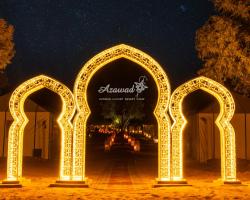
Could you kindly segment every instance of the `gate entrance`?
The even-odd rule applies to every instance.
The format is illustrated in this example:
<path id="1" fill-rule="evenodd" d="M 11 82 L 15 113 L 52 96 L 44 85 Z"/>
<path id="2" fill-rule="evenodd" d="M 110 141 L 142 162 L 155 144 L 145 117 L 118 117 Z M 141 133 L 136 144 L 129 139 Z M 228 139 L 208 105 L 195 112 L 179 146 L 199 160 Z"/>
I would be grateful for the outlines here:
<path id="1" fill-rule="evenodd" d="M 84 184 L 86 179 L 85 174 L 86 141 L 87 121 L 91 113 L 89 106 L 87 95 L 87 91 L 90 81 L 97 71 L 103 68 L 108 64 L 121 58 L 129 60 L 137 64 L 149 73 L 152 77 L 156 85 L 157 91 L 157 101 L 154 110 L 154 115 L 157 121 L 158 133 L 158 173 L 157 182 L 161 184 L 183 183 L 183 163 L 182 132 L 187 122 L 182 112 L 182 103 L 185 96 L 194 91 L 200 89 L 214 96 L 218 101 L 220 105 L 220 114 L 216 120 L 216 124 L 220 131 L 221 157 L 221 174 L 222 180 L 226 183 L 237 183 L 236 174 L 235 133 L 230 121 L 234 114 L 235 106 L 233 98 L 230 92 L 223 86 L 215 81 L 205 77 L 199 77 L 185 83 L 178 87 L 171 96 L 169 79 L 161 66 L 151 57 L 145 53 L 137 49 L 124 44 L 121 44 L 103 51 L 92 58 L 83 66 L 75 81 L 73 94 L 66 86 L 52 78 L 43 75 L 35 77 L 26 81 L 18 87 L 13 93 L 9 102 L 11 115 L 14 119 L 9 131 L 8 146 L 7 175 L 6 182 L 13 183 L 18 183 L 22 175 L 23 132 L 28 120 L 24 111 L 24 103 L 26 98 L 31 94 L 40 89 L 45 88 L 49 89 L 56 93 L 61 97 L 63 109 L 58 119 L 58 123 L 61 129 L 61 148 L 60 169 L 59 182 L 78 184 Z M 168 113 L 168 107 L 173 120 L 172 128 Z M 75 108 L 77 112 L 72 125 L 71 121 L 75 112 Z"/>
<path id="2" fill-rule="evenodd" d="M 90 81 L 96 72 L 107 64 L 117 59 L 124 58 L 136 63 L 146 70 L 153 78 L 157 86 L 158 96 L 157 103 L 154 112 L 158 126 L 158 181 L 170 181 L 170 120 L 167 113 L 170 96 L 170 87 L 169 80 L 165 72 L 162 68 L 152 57 L 141 51 L 127 45 L 122 44 L 108 49 L 98 54 L 88 61 L 82 68 L 76 79 L 74 87 L 74 93 L 77 109 L 77 114 L 74 120 L 74 129 L 76 133 L 74 138 L 73 173 L 73 180 L 77 181 L 81 180 L 85 180 L 85 164 L 86 134 L 87 120 L 91 112 L 87 100 L 87 88 Z"/>
<path id="3" fill-rule="evenodd" d="M 179 181 L 183 180 L 183 130 L 187 122 L 183 114 L 182 107 L 182 103 L 184 98 L 189 94 L 199 89 L 203 90 L 214 96 L 218 100 L 220 107 L 220 112 L 215 122 L 219 129 L 220 133 L 221 159 L 221 177 L 222 181 L 226 183 L 230 183 L 237 182 L 236 177 L 236 163 L 235 140 L 235 134 L 234 129 L 230 122 L 230 121 L 234 114 L 235 108 L 235 104 L 232 96 L 230 92 L 222 85 L 208 78 L 202 76 L 191 80 L 183 84 L 176 89 L 173 93 L 171 97 L 170 104 L 170 113 L 174 121 L 172 127 L 171 134 L 172 132 L 172 171 L 173 175 L 172 177 L 174 181 Z"/>
<path id="4" fill-rule="evenodd" d="M 24 111 L 24 105 L 25 101 L 29 95 L 43 88 L 49 89 L 57 94 L 61 97 L 62 103 L 62 111 L 57 121 L 61 130 L 61 146 L 60 167 L 60 171 L 59 180 L 70 180 L 72 172 L 72 143 L 73 127 L 70 121 L 74 115 L 75 109 L 75 104 L 74 100 L 73 95 L 69 89 L 64 85 L 56 80 L 44 75 L 41 75 L 26 81 L 16 88 L 11 97 L 9 102 L 11 114 L 14 120 L 10 127 L 9 133 L 8 146 L 7 171 L 7 177 L 6 182 L 14 183 L 18 183 L 22 177 L 23 144 L 23 139 L 24 129 L 28 122 L 28 119 Z"/>

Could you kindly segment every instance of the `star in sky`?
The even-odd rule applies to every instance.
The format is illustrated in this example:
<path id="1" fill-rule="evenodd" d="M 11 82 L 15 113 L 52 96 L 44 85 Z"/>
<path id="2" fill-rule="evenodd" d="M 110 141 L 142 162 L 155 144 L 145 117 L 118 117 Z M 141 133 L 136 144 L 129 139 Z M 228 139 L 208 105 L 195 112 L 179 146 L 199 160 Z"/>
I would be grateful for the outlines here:
<path id="1" fill-rule="evenodd" d="M 181 4 L 180 7 L 181 12 L 186 12 L 187 11 L 187 7 L 183 4 Z"/>
<path id="2" fill-rule="evenodd" d="M 198 28 L 202 26 L 213 12 L 213 8 L 211 2 L 207 1 L 193 0 L 183 2 L 159 0 L 160 1 L 142 0 L 110 0 L 106 1 L 100 0 L 73 0 L 48 0 L 38 1 L 0 0 L 0 18 L 4 18 L 15 27 L 15 35 L 14 39 L 16 51 L 16 55 L 7 69 L 10 84 L 14 87 L 28 78 L 42 73 L 53 77 L 72 87 L 76 75 L 84 63 L 86 62 L 93 56 L 101 51 L 118 44 L 123 43 L 133 46 L 147 53 L 156 59 L 166 71 L 173 82 L 171 83 L 177 85 L 194 76 L 201 64 L 197 57 L 195 47 L 195 33 Z"/>

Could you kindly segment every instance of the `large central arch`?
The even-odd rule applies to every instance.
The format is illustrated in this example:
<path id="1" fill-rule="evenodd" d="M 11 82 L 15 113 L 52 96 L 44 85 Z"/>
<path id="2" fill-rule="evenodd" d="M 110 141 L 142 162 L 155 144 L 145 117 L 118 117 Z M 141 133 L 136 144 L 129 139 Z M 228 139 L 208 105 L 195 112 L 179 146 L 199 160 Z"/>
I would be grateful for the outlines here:
<path id="1" fill-rule="evenodd" d="M 167 113 L 170 96 L 170 86 L 168 78 L 165 72 L 159 64 L 151 57 L 145 53 L 139 50 L 124 44 L 121 44 L 108 49 L 98 54 L 88 61 L 82 68 L 76 79 L 74 87 L 74 95 L 76 102 L 77 110 L 77 114 L 74 120 L 74 131 L 76 131 L 74 140 L 73 159 L 73 179 L 76 181 L 85 181 L 85 165 L 86 133 L 86 122 L 91 112 L 87 100 L 87 90 L 89 82 L 96 72 L 109 63 L 120 58 L 124 58 L 129 60 L 138 64 L 151 74 L 157 86 L 158 94 L 157 103 L 154 112 L 158 125 L 158 181 L 169 181 L 170 179 L 170 120 Z"/>

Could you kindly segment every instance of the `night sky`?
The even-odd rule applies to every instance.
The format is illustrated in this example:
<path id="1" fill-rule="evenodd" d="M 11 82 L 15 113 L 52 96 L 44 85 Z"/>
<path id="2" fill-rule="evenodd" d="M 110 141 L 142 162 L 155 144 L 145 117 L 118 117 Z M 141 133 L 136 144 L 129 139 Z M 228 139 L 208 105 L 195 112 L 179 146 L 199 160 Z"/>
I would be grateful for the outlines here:
<path id="1" fill-rule="evenodd" d="M 5 19 L 15 27 L 15 33 L 14 38 L 16 53 L 15 57 L 7 70 L 10 85 L 13 87 L 31 77 L 42 73 L 53 77 L 63 82 L 71 88 L 73 88 L 74 80 L 82 65 L 93 56 L 103 50 L 118 44 L 123 43 L 133 46 L 147 53 L 157 60 L 164 68 L 167 72 L 173 88 L 190 78 L 194 77 L 197 70 L 201 67 L 201 63 L 196 55 L 194 40 L 195 36 L 195 31 L 205 23 L 209 16 L 213 14 L 213 7 L 211 2 L 206 0 L 103 0 L 97 1 L 93 0 L 0 0 L 0 17 Z"/>

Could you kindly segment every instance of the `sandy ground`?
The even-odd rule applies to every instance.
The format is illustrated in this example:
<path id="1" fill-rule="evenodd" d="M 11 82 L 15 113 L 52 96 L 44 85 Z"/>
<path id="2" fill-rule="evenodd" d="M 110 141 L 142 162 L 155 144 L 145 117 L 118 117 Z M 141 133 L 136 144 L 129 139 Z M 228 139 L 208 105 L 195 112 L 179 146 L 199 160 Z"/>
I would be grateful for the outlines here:
<path id="1" fill-rule="evenodd" d="M 58 161 L 53 162 L 44 160 L 34 159 L 24 159 L 23 173 L 25 178 L 23 182 L 23 188 L 9 189 L 0 189 L 0 200 L 7 199 L 88 199 L 180 199 L 250 199 L 250 163 L 244 162 L 239 162 L 238 178 L 244 183 L 240 186 L 228 185 L 221 185 L 219 181 L 215 181 L 220 177 L 219 164 L 216 162 L 211 162 L 206 165 L 199 165 L 193 162 L 189 161 L 185 163 L 185 176 L 188 182 L 193 186 L 154 188 L 152 186 L 157 175 L 157 157 L 156 148 L 152 145 L 145 145 L 145 149 L 142 145 L 142 152 L 137 154 L 131 152 L 127 146 L 116 146 L 109 152 L 104 153 L 102 148 L 87 149 L 87 160 L 86 173 L 89 179 L 89 188 L 51 188 L 47 186 L 51 183 L 54 183 L 57 178 L 58 168 Z M 6 168 L 6 160 L 0 160 L 0 179 L 5 178 Z"/>

